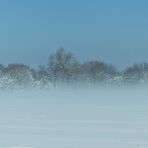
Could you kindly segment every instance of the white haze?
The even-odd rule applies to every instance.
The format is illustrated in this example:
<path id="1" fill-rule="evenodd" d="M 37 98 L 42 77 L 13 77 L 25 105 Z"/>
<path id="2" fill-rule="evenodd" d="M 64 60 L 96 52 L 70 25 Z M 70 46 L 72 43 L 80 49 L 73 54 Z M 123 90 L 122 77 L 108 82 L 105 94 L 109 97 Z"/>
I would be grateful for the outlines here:
<path id="1" fill-rule="evenodd" d="M 140 88 L 124 88 L 116 89 L 118 88 L 111 89 L 107 88 L 81 89 L 77 88 L 73 89 L 61 89 L 45 91 L 16 92 L 0 92 L 0 148 L 148 148 L 148 93 L 147 88 Z"/>

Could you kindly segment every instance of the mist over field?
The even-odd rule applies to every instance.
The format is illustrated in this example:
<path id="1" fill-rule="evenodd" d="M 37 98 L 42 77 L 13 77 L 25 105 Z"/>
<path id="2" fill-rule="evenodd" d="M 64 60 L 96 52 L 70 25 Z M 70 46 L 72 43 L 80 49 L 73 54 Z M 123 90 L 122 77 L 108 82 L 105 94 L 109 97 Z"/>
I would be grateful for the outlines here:
<path id="1" fill-rule="evenodd" d="M 94 88 L 64 88 L 66 89 L 58 88 L 53 88 L 47 91 L 34 90 L 32 91 L 18 91 L 0 92 L 0 148 L 70 148 L 99 148 L 97 147 L 106 148 L 148 148 L 148 115 L 147 117 L 148 109 L 148 94 L 147 87 L 123 88 L 104 88 L 96 87 Z"/>
<path id="2" fill-rule="evenodd" d="M 148 18 L 148 0 L 141 1 L 127 0 L 76 0 L 72 1 L 64 0 L 0 0 L 0 148 L 148 148 Z"/>

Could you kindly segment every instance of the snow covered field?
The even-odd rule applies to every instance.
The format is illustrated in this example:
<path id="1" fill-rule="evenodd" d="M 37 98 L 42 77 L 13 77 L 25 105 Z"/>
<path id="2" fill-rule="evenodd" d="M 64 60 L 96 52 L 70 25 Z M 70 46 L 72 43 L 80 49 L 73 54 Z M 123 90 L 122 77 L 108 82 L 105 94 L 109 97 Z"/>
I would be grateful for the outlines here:
<path id="1" fill-rule="evenodd" d="M 95 90 L 85 89 L 80 89 L 71 90 L 73 89 L 61 90 L 52 90 L 44 92 L 35 91 L 33 92 L 18 92 L 0 93 L 0 148 L 148 148 L 148 92 L 146 88 L 144 89 L 102 89 L 96 88 Z"/>

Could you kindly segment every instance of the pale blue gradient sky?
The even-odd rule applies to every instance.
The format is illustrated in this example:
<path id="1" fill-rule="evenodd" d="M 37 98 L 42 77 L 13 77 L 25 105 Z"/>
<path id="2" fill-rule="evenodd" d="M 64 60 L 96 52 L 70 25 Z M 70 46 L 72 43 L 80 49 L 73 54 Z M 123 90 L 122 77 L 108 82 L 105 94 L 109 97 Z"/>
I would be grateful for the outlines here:
<path id="1" fill-rule="evenodd" d="M 96 59 L 108 62 L 120 68 L 124 68 L 127 65 L 137 62 L 148 61 L 148 1 L 146 0 L 107 0 L 77 0 L 73 1 L 67 0 L 0 0 L 0 63 L 6 64 L 14 62 L 27 64 L 34 66 L 47 63 L 48 55 L 62 46 L 68 51 L 72 51 L 79 59 L 86 60 Z"/>

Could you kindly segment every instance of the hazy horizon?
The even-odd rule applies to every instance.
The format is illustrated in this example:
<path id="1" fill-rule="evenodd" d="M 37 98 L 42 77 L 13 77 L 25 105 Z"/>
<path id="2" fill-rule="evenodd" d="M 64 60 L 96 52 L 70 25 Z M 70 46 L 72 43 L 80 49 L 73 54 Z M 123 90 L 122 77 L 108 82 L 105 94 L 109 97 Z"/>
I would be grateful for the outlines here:
<path id="1" fill-rule="evenodd" d="M 73 1 L 65 0 L 0 0 L 0 65 L 0 96 L 0 148 L 94 148 L 148 148 L 148 101 L 147 97 L 148 93 L 147 89 L 148 83 L 148 1 L 144 0 L 126 0 L 122 1 L 118 0 L 75 0 Z"/>

